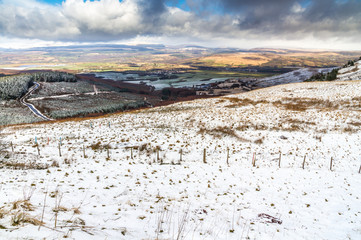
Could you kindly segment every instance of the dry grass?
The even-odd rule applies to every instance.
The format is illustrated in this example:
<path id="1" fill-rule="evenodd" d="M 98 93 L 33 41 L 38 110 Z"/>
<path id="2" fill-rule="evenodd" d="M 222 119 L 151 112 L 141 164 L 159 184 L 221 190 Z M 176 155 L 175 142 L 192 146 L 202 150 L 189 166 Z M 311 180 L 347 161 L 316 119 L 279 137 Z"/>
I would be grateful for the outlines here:
<path id="1" fill-rule="evenodd" d="M 245 125 L 241 125 L 236 128 L 237 131 L 246 131 L 251 129 L 254 130 L 261 130 L 259 131 L 267 130 L 271 127 L 268 126 L 263 124 L 243 124 Z"/>
<path id="2" fill-rule="evenodd" d="M 28 200 L 19 200 L 12 203 L 12 210 L 21 209 L 28 211 L 34 211 L 35 208 L 34 207 Z"/>
<path id="3" fill-rule="evenodd" d="M 313 98 L 283 98 L 282 101 L 277 101 L 273 102 L 273 105 L 280 108 L 284 108 L 285 110 L 294 111 L 305 111 L 309 109 L 316 109 L 324 111 L 328 111 L 335 110 L 339 109 L 341 105 L 345 105 L 346 106 L 350 104 L 349 102 L 332 102 L 328 100 L 319 99 Z"/>
<path id="4" fill-rule="evenodd" d="M 356 127 L 360 127 L 361 126 L 361 122 L 349 122 L 351 123 L 347 123 L 349 124 Z"/>
<path id="5" fill-rule="evenodd" d="M 35 207 L 31 204 L 29 200 L 19 200 L 14 202 L 0 208 L 0 219 L 7 217 L 10 217 L 10 225 L 13 226 L 17 226 L 26 223 L 32 224 L 37 226 L 41 225 L 45 224 L 44 223 L 35 217 L 31 216 L 27 212 L 36 210 L 35 209 Z M 6 229 L 6 227 L 1 225 L 0 224 L 0 229 Z"/>
<path id="6" fill-rule="evenodd" d="M 260 144 L 258 145 L 263 144 L 264 140 L 264 137 L 260 138 L 254 141 L 255 144 Z"/>
<path id="7" fill-rule="evenodd" d="M 224 127 L 219 127 L 212 129 L 201 128 L 198 132 L 200 134 L 207 134 L 212 136 L 216 138 L 221 138 L 225 136 L 227 136 L 232 137 L 244 142 L 245 142 L 249 141 L 237 135 L 233 129 L 226 127 L 222 126 Z"/>
<path id="8" fill-rule="evenodd" d="M 98 142 L 89 146 L 92 150 L 98 150 L 107 149 L 111 149 L 110 145 L 108 144 L 101 144 L 101 142 Z"/>
<path id="9" fill-rule="evenodd" d="M 227 99 L 231 104 L 224 107 L 230 108 L 234 108 L 248 106 L 250 105 L 255 106 L 259 104 L 271 104 L 278 108 L 282 108 L 289 111 L 294 111 L 303 112 L 309 109 L 315 109 L 323 111 L 332 111 L 342 109 L 359 110 L 361 107 L 361 98 L 355 98 L 351 99 L 355 102 L 346 101 L 348 100 L 338 101 L 333 101 L 321 99 L 313 98 L 283 98 L 279 100 L 271 102 L 263 99 L 261 100 L 254 100 L 247 98 L 242 98 L 226 97 L 216 103 L 222 103 Z"/>
<path id="10" fill-rule="evenodd" d="M 306 125 L 310 125 L 315 126 L 316 124 L 315 122 L 305 121 L 297 119 L 289 118 L 287 119 L 283 122 L 291 124 Z"/>
<path id="11" fill-rule="evenodd" d="M 233 104 L 225 106 L 228 108 L 233 108 L 246 106 L 251 105 L 256 106 L 258 104 L 265 104 L 270 103 L 266 100 L 263 100 L 255 101 L 248 98 L 244 98 L 242 99 L 238 98 L 226 97 L 223 99 L 227 100 Z"/>
<path id="12" fill-rule="evenodd" d="M 48 169 L 49 167 L 49 165 L 44 163 L 39 163 L 31 162 L 27 163 L 21 162 L 6 162 L 0 161 L 0 169 L 3 168 L 11 169 L 16 170 L 31 170 L 29 169 L 41 170 Z"/>
<path id="13" fill-rule="evenodd" d="M 14 213 L 13 214 L 11 217 L 11 225 L 13 226 L 17 226 L 21 224 L 27 223 L 32 224 L 38 226 L 45 224 L 36 218 L 34 217 L 33 217 L 22 211 L 18 211 Z"/>

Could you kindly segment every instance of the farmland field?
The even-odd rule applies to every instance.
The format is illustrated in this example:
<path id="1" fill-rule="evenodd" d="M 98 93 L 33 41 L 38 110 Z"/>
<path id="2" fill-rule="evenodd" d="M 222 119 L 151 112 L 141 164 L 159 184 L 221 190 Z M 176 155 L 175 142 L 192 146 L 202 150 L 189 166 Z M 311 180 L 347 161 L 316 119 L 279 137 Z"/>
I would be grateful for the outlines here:
<path id="1" fill-rule="evenodd" d="M 95 76 L 114 80 L 140 84 L 141 82 L 150 86 L 154 86 L 157 90 L 168 87 L 173 87 L 177 88 L 184 87 L 190 87 L 198 85 L 219 82 L 221 82 L 231 78 L 260 78 L 267 77 L 273 75 L 270 73 L 258 73 L 236 72 L 212 71 L 197 70 L 175 73 L 173 77 L 169 79 L 161 79 L 156 75 L 150 75 L 140 76 L 137 74 L 128 74 L 120 72 L 103 72 L 95 73 Z"/>
<path id="2" fill-rule="evenodd" d="M 219 68 L 223 70 L 229 68 L 270 67 L 274 68 L 293 67 L 329 67 L 338 66 L 344 64 L 347 60 L 359 57 L 361 53 L 356 51 L 350 52 L 327 51 L 260 49 L 243 50 L 241 49 L 215 49 L 199 47 L 168 47 L 160 45 L 131 46 L 116 45 L 103 45 L 99 46 L 70 47 L 35 48 L 30 51 L 12 51 L 0 52 L 0 68 L 4 72 L 12 70 L 51 69 L 78 73 L 82 73 L 112 71 L 149 71 L 154 69 L 169 70 L 175 69 L 196 70 L 201 67 L 206 67 Z"/>

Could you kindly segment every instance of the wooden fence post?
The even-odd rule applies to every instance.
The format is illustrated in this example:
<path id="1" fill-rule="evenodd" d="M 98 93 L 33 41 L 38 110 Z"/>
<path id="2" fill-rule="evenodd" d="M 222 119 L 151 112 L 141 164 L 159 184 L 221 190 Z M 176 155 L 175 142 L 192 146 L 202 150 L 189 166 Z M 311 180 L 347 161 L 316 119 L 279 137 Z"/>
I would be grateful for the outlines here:
<path id="1" fill-rule="evenodd" d="M 38 154 L 40 157 L 40 151 L 38 143 L 36 146 L 37 148 Z"/>
<path id="2" fill-rule="evenodd" d="M 361 166 L 360 164 L 359 173 L 360 175 L 361 172 Z"/>
<path id="3" fill-rule="evenodd" d="M 227 165 L 229 165 L 229 148 L 227 148 Z"/>
<path id="4" fill-rule="evenodd" d="M 256 164 L 256 153 L 253 153 L 252 166 L 255 167 L 256 166 L 255 162 Z"/>
<path id="5" fill-rule="evenodd" d="M 61 153 L 61 145 L 60 144 L 58 145 L 59 151 L 59 156 L 61 157 L 62 156 Z"/>
<path id="6" fill-rule="evenodd" d="M 280 169 L 281 167 L 281 151 L 279 154 L 279 162 L 278 165 Z"/>
<path id="7" fill-rule="evenodd" d="M 12 149 L 12 154 L 14 151 L 14 149 L 12 141 L 10 144 Z"/>
<path id="8" fill-rule="evenodd" d="M 205 163 L 207 163 L 206 158 L 206 147 L 203 152 L 203 163 L 207 164 Z"/>
<path id="9" fill-rule="evenodd" d="M 333 157 L 331 157 L 330 165 L 330 169 L 332 172 L 333 159 Z"/>
<path id="10" fill-rule="evenodd" d="M 304 170 L 306 160 L 306 156 L 305 154 L 303 162 L 302 167 Z"/>
<path id="11" fill-rule="evenodd" d="M 107 159 L 111 159 L 110 158 L 109 145 L 107 145 Z"/>
<path id="12" fill-rule="evenodd" d="M 181 148 L 180 150 L 180 159 L 179 161 L 181 164 L 182 160 L 182 152 L 183 152 Z"/>
<path id="13" fill-rule="evenodd" d="M 84 143 L 83 145 L 83 157 L 86 158 L 85 149 Z"/>
<path id="14" fill-rule="evenodd" d="M 131 148 L 131 159 L 133 159 L 133 145 Z"/>

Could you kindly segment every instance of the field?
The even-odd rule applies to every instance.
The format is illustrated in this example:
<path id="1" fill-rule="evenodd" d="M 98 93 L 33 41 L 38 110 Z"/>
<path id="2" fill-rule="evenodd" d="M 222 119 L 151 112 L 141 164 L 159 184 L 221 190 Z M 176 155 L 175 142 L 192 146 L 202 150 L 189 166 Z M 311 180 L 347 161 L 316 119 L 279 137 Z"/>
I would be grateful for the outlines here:
<path id="1" fill-rule="evenodd" d="M 317 52 L 301 51 L 297 52 L 289 51 L 275 52 L 272 50 L 269 51 L 265 50 L 254 53 L 245 52 L 233 53 L 217 54 L 205 57 L 201 57 L 194 61 L 196 66 L 221 67 L 219 68 L 226 67 L 230 68 L 241 67 L 261 67 L 265 68 L 269 67 L 276 68 L 281 68 L 286 66 L 299 67 L 328 67 L 341 66 L 350 59 L 358 58 L 359 52 L 350 53 L 340 52 Z"/>
<path id="2" fill-rule="evenodd" d="M 150 73 L 140 76 L 137 74 L 127 74 L 119 72 L 105 72 L 95 73 L 95 76 L 118 81 L 124 81 L 137 84 L 142 83 L 155 87 L 156 90 L 160 90 L 167 87 L 183 88 L 181 87 L 191 88 L 198 85 L 226 81 L 224 80 L 235 78 L 241 78 L 246 79 L 253 78 L 263 78 L 274 75 L 271 73 L 260 73 L 238 72 L 213 71 L 197 70 L 189 70 L 187 71 L 177 72 L 169 79 L 162 79 L 158 76 Z M 127 79 L 130 75 L 131 79 Z"/>
<path id="3" fill-rule="evenodd" d="M 0 52 L 0 69 L 8 69 L 0 72 L 14 71 L 36 69 L 49 69 L 65 71 L 77 73 L 83 73 L 109 71 L 148 71 L 156 69 L 167 70 L 177 69 L 190 70 L 203 70 L 201 68 L 220 68 L 216 71 L 239 71 L 239 68 L 273 68 L 296 67 L 330 67 L 342 65 L 350 59 L 358 58 L 361 54 L 360 52 L 340 52 L 308 50 L 250 49 L 252 50 L 230 49 L 216 49 L 200 47 L 169 47 L 158 45 L 141 45 L 137 46 L 125 45 L 100 45 L 102 46 L 64 47 L 56 47 L 42 48 L 27 50 L 11 50 Z"/>
<path id="4" fill-rule="evenodd" d="M 262 89 L 241 94 L 179 103 L 167 106 L 125 113 L 94 119 L 9 127 L 1 129 L 1 137 L 0 224 L 2 236 L 7 239 L 26 238 L 128 239 L 361 239 L 360 173 L 361 123 L 359 111 L 361 104 L 361 81 L 347 82 L 324 82 L 291 84 Z"/>

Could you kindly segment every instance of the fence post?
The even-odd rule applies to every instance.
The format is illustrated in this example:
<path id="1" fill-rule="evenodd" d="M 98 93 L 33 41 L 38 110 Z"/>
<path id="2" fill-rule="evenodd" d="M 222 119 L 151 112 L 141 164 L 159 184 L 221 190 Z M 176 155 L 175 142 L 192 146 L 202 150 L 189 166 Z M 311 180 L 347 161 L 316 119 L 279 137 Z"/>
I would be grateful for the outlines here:
<path id="1" fill-rule="evenodd" d="M 131 148 L 131 159 L 133 159 L 133 145 Z"/>
<path id="2" fill-rule="evenodd" d="M 256 166 L 255 162 L 256 164 L 256 153 L 253 153 L 252 166 L 255 167 Z"/>
<path id="3" fill-rule="evenodd" d="M 302 166 L 303 170 L 305 165 L 306 160 L 306 156 L 305 154 Z"/>
<path id="4" fill-rule="evenodd" d="M 10 144 L 12 149 L 12 154 L 14 151 L 14 149 L 12 141 Z"/>
<path id="5" fill-rule="evenodd" d="M 180 149 L 180 159 L 179 161 L 181 164 L 182 160 L 182 149 Z"/>
<path id="6" fill-rule="evenodd" d="M 111 159 L 110 158 L 109 145 L 107 145 L 107 159 Z"/>
<path id="7" fill-rule="evenodd" d="M 361 166 L 360 164 L 359 173 L 360 175 L 361 172 Z"/>
<path id="8" fill-rule="evenodd" d="M 206 147 L 203 152 L 203 163 L 207 164 L 205 163 L 207 163 L 206 160 Z"/>
<path id="9" fill-rule="evenodd" d="M 159 161 L 159 149 L 157 147 L 156 152 L 156 157 L 158 163 Z"/>
<path id="10" fill-rule="evenodd" d="M 38 143 L 36 146 L 37 148 L 38 154 L 40 157 L 40 151 Z"/>
<path id="11" fill-rule="evenodd" d="M 281 151 L 279 154 L 279 162 L 278 165 L 280 169 L 281 167 Z"/>
<path id="12" fill-rule="evenodd" d="M 61 153 L 61 145 L 60 144 L 58 145 L 59 151 L 59 156 L 61 157 L 62 156 Z"/>
<path id="13" fill-rule="evenodd" d="M 85 149 L 84 143 L 83 145 L 83 157 L 86 158 Z"/>
<path id="14" fill-rule="evenodd" d="M 332 172 L 333 159 L 333 157 L 331 157 L 330 165 L 330 169 Z"/>
<path id="15" fill-rule="evenodd" d="M 227 148 L 227 165 L 229 165 L 229 148 Z"/>

